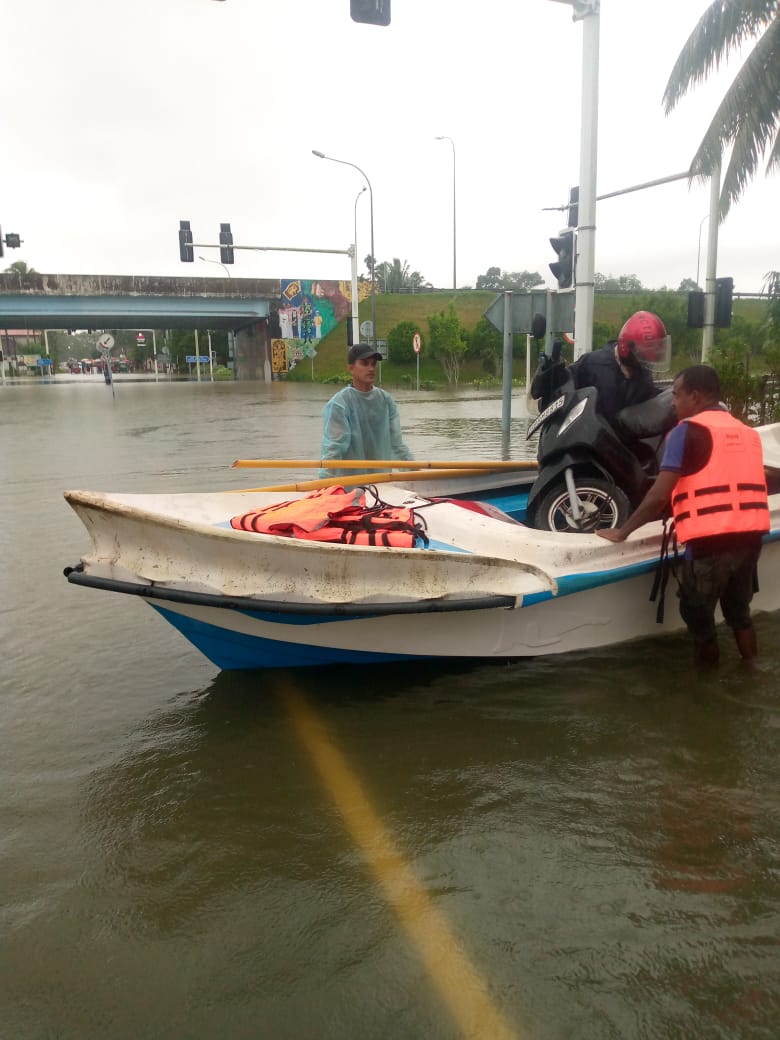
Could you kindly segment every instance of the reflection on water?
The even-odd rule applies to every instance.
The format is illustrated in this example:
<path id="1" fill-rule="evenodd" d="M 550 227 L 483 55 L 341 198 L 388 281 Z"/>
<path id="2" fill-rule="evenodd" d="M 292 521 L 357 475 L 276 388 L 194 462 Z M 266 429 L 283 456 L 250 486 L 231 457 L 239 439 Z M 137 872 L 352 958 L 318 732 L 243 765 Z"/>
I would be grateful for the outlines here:
<path id="1" fill-rule="evenodd" d="M 731 647 L 720 670 L 695 673 L 686 637 L 508 665 L 467 662 L 221 675 L 142 604 L 66 585 L 60 568 L 77 559 L 86 542 L 60 497 L 63 486 L 127 489 L 238 487 L 247 477 L 226 464 L 237 456 L 311 455 L 328 389 L 251 386 L 206 389 L 175 384 L 117 389 L 117 401 L 81 387 L 4 397 L 0 425 L 9 447 L 0 461 L 0 542 L 8 595 L 0 611 L 3 755 L 0 759 L 0 922 L 0 1034 L 15 1038 L 193 1037 L 451 1038 L 462 1034 L 455 1023 L 456 978 L 437 986 L 378 879 L 383 866 L 371 848 L 358 845 L 290 715 L 290 689 L 302 697 L 349 768 L 414 878 L 450 930 L 504 1021 L 522 1038 L 759 1038 L 775 1036 L 780 1002 L 778 970 L 780 810 L 778 756 L 780 647 L 775 616 L 757 619 L 763 656 L 753 672 L 741 668 Z M 500 423 L 483 398 L 417 401 L 407 391 L 400 407 L 418 454 L 454 457 L 473 444 L 497 456 Z"/>

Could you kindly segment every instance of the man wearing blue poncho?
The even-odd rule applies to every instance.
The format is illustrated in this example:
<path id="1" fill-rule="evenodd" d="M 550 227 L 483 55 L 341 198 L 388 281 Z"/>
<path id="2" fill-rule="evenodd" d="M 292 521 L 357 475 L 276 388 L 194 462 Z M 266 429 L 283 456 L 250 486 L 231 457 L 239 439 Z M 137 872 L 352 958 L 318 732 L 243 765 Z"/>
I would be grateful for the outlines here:
<path id="1" fill-rule="evenodd" d="M 362 343 L 350 347 L 348 357 L 348 366 L 353 382 L 335 394 L 327 404 L 323 412 L 324 422 L 321 456 L 323 462 L 342 459 L 392 459 L 409 460 L 413 456 L 403 441 L 397 404 L 390 394 L 374 385 L 377 377 L 377 364 L 381 357 L 370 344 Z M 336 477 L 357 471 L 336 468 L 321 468 L 320 477 Z"/>

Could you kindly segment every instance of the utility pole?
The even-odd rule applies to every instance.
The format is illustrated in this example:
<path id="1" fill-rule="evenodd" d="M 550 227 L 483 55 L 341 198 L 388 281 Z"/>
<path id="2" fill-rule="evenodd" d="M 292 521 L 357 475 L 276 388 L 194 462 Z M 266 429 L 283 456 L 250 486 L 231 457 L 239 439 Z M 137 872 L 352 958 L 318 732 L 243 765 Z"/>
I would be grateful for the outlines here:
<path id="1" fill-rule="evenodd" d="M 583 21 L 581 116 L 579 199 L 579 226 L 577 236 L 577 264 L 575 286 L 575 359 L 592 350 L 594 312 L 595 270 L 596 194 L 598 143 L 598 102 L 600 25 L 599 0 L 573 0 L 573 19 Z"/>
<path id="2" fill-rule="evenodd" d="M 718 232 L 721 169 L 719 164 L 712 170 L 710 185 L 710 216 L 708 229 L 706 267 L 704 323 L 702 333 L 702 363 L 708 363 L 714 340 L 716 291 Z"/>

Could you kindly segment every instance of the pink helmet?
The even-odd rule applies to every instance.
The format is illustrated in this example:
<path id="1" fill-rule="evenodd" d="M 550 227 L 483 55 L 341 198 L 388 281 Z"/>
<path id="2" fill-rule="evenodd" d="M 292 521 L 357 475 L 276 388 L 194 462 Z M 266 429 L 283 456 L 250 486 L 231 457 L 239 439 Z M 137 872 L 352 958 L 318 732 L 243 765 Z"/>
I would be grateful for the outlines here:
<path id="1" fill-rule="evenodd" d="M 638 311 L 627 320 L 620 331 L 617 342 L 618 357 L 623 361 L 633 357 L 640 363 L 653 368 L 662 369 L 669 367 L 671 359 L 671 338 L 667 334 L 664 324 L 657 315 L 646 311 Z"/>

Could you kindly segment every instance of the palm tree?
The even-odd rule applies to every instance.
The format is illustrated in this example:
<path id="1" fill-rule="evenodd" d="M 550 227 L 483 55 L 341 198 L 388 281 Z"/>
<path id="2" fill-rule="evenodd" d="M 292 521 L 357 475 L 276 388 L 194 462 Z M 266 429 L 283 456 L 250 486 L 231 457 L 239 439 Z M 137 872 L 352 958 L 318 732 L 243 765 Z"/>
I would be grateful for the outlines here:
<path id="1" fill-rule="evenodd" d="M 377 279 L 381 280 L 385 292 L 397 292 L 406 288 L 418 288 L 426 284 L 424 277 L 419 271 L 410 271 L 408 261 L 401 262 L 399 258 L 394 258 L 392 262 L 384 261 L 376 266 L 375 271 Z"/>
<path id="2" fill-rule="evenodd" d="M 691 178 L 708 178 L 719 167 L 723 152 L 731 145 L 732 151 L 721 189 L 719 212 L 721 223 L 755 173 L 761 158 L 769 150 L 767 173 L 780 164 L 780 0 L 714 0 L 705 11 L 688 39 L 675 64 L 666 87 L 663 100 L 664 110 L 667 115 L 688 90 L 702 82 L 733 51 L 753 37 L 757 41 L 718 108 L 690 166 Z"/>

